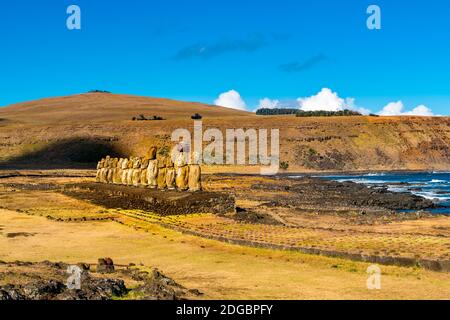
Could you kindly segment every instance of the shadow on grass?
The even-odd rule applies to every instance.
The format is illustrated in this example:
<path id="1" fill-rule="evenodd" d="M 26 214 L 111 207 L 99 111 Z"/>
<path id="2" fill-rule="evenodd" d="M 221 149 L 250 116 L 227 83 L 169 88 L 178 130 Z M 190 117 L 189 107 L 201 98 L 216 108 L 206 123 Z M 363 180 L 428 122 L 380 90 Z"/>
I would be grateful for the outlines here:
<path id="1" fill-rule="evenodd" d="M 105 139 L 97 138 L 75 138 L 71 139 L 67 139 L 52 143 L 40 150 L 31 152 L 20 156 L 3 161 L 0 160 L 0 169 L 95 169 L 98 161 L 102 158 L 108 155 L 112 157 L 125 157 L 113 144 Z"/>

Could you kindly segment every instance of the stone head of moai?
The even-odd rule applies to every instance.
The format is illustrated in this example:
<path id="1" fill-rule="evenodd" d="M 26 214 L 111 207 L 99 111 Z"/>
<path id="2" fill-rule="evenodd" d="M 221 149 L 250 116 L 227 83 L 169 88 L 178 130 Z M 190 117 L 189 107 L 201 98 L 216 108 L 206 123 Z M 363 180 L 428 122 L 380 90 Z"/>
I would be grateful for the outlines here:
<path id="1" fill-rule="evenodd" d="M 147 151 L 146 158 L 146 159 L 151 160 L 155 160 L 157 157 L 157 147 L 153 146 Z"/>
<path id="2" fill-rule="evenodd" d="M 135 157 L 133 161 L 133 169 L 139 169 L 141 165 L 141 158 L 139 157 Z"/>
<path id="3" fill-rule="evenodd" d="M 176 152 L 176 153 L 172 155 L 172 159 L 176 167 L 181 167 L 187 165 L 189 156 L 189 154 L 185 152 Z"/>
<path id="4" fill-rule="evenodd" d="M 105 159 L 104 166 L 104 168 L 109 168 L 110 162 L 110 158 L 108 155 Z"/>
<path id="5" fill-rule="evenodd" d="M 127 169 L 132 169 L 133 167 L 133 162 L 134 158 L 132 157 L 131 156 L 128 160 L 128 164 Z"/>
<path id="6" fill-rule="evenodd" d="M 191 152 L 188 157 L 189 158 L 188 163 L 190 165 L 199 165 L 200 163 L 200 154 L 197 152 Z"/>
<path id="7" fill-rule="evenodd" d="M 165 168 L 166 166 L 167 161 L 167 157 L 164 155 L 158 154 L 157 158 L 157 162 L 158 168 Z"/>
<path id="8" fill-rule="evenodd" d="M 183 153 L 189 153 L 190 151 L 190 145 L 186 143 L 182 142 L 181 142 L 177 144 L 175 148 L 178 152 Z"/>
<path id="9" fill-rule="evenodd" d="M 148 167 L 149 159 L 148 159 L 145 157 L 141 159 L 141 163 L 140 168 L 142 169 L 146 169 Z"/>
<path id="10" fill-rule="evenodd" d="M 165 160 L 165 163 L 167 168 L 171 168 L 174 167 L 174 163 L 172 157 L 167 156 Z"/>

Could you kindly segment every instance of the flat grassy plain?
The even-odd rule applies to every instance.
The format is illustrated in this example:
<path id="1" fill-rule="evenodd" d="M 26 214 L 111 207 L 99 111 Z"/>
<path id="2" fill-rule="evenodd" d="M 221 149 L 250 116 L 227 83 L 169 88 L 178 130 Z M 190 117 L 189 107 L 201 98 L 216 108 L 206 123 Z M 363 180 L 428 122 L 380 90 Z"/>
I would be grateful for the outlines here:
<path id="1" fill-rule="evenodd" d="M 161 221 L 142 221 L 125 214 L 139 214 L 139 212 L 124 212 L 108 209 L 68 197 L 52 190 L 24 190 L 8 186 L 12 183 L 21 183 L 25 185 L 82 181 L 90 181 L 91 178 L 56 178 L 16 177 L 3 179 L 0 194 L 0 260 L 9 261 L 19 260 L 36 262 L 46 260 L 73 263 L 82 262 L 95 263 L 99 257 L 112 257 L 117 264 L 135 263 L 145 268 L 157 267 L 179 283 L 189 288 L 196 288 L 205 294 L 200 299 L 448 299 L 450 295 L 450 274 L 430 271 L 414 267 L 381 266 L 382 274 L 382 290 L 368 290 L 366 286 L 368 263 L 280 250 L 264 249 L 235 245 L 190 235 L 161 226 Z M 419 229 L 423 232 L 434 230 L 434 226 L 444 222 L 433 220 L 407 221 L 377 226 L 392 233 L 406 230 L 413 235 Z M 189 226 L 200 224 L 214 225 L 217 231 L 228 231 L 227 218 L 195 215 L 191 217 L 174 217 L 168 218 L 177 223 L 189 221 Z M 276 226 L 261 226 L 261 230 L 268 231 Z M 418 252 L 424 252 L 430 248 L 419 248 Z"/>

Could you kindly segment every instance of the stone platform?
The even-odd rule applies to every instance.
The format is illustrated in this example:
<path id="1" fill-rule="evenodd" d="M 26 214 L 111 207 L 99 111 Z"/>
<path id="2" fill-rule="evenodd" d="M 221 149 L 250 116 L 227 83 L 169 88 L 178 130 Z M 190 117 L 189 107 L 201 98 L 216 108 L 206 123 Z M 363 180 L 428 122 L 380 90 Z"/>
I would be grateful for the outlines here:
<path id="1" fill-rule="evenodd" d="M 150 211 L 164 216 L 171 215 L 202 213 L 225 214 L 235 212 L 235 199 L 233 195 L 227 193 L 207 192 L 202 191 L 196 192 L 182 192 L 166 190 L 162 191 L 145 188 L 110 184 L 94 183 L 81 183 L 66 185 L 62 192 L 69 196 L 109 208 L 117 208 L 129 210 L 137 210 Z"/>

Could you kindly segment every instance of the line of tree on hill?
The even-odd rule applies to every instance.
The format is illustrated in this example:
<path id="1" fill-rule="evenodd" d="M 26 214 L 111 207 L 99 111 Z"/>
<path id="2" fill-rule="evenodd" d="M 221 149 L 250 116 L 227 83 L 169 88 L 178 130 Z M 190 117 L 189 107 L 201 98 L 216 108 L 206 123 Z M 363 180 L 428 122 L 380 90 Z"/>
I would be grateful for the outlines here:
<path id="1" fill-rule="evenodd" d="M 320 117 L 341 116 L 361 116 L 363 115 L 359 112 L 353 110 L 345 109 L 344 110 L 334 111 L 325 111 L 321 110 L 317 111 L 307 111 L 299 110 L 296 114 L 297 117 Z"/>
<path id="2" fill-rule="evenodd" d="M 148 118 L 142 114 L 141 114 L 138 116 L 132 117 L 132 120 L 135 121 L 154 121 L 167 120 L 163 118 L 163 117 L 155 115 L 149 118 Z M 196 120 L 200 120 L 203 118 L 199 113 L 195 113 L 195 114 L 191 116 L 191 119 Z"/>
<path id="3" fill-rule="evenodd" d="M 100 90 L 94 89 L 96 90 L 91 90 L 87 92 L 90 93 L 105 93 L 109 94 L 112 92 L 104 90 Z"/>
<path id="4" fill-rule="evenodd" d="M 140 116 L 134 117 L 131 119 L 134 121 L 156 121 L 165 120 L 165 119 L 159 116 L 154 115 L 153 117 L 148 118 L 146 117 L 142 114 L 138 115 Z"/>
<path id="5" fill-rule="evenodd" d="M 336 111 L 327 111 L 323 110 L 313 111 L 305 111 L 295 108 L 272 108 L 274 109 L 266 108 L 261 108 L 256 111 L 256 115 L 268 116 L 271 115 L 295 115 L 298 117 L 320 117 L 343 116 L 362 116 L 362 114 L 356 111 L 347 109 Z M 374 114 L 370 114 L 370 116 L 379 116 Z"/>
<path id="6" fill-rule="evenodd" d="M 256 111 L 256 115 L 293 115 L 298 113 L 299 109 L 289 108 L 272 108 L 274 109 L 268 108 L 261 108 Z"/>

